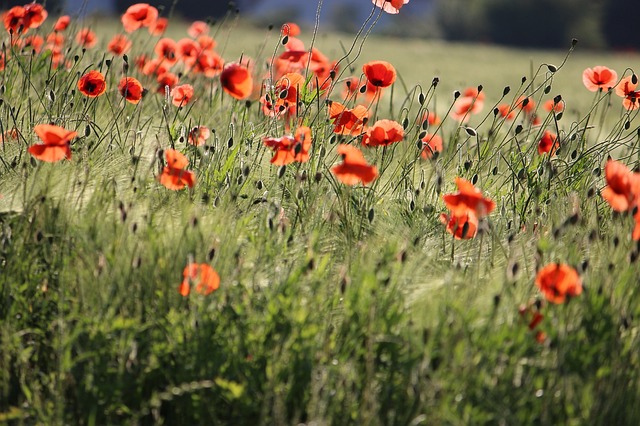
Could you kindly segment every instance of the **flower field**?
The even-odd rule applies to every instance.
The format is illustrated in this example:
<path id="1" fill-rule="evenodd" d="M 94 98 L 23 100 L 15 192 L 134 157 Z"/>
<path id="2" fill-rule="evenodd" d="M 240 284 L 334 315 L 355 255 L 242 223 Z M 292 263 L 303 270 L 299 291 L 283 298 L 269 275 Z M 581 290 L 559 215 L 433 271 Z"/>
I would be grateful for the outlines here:
<path id="1" fill-rule="evenodd" d="M 222 22 L 182 22 L 146 3 L 132 5 L 116 22 L 53 16 L 35 2 L 3 12 L 4 42 L 0 57 L 0 424 L 376 424 L 393 425 L 474 424 L 634 424 L 640 416 L 639 295 L 640 219 L 640 94 L 634 54 L 581 52 L 578 40 L 569 40 L 564 52 L 514 51 L 491 47 L 384 38 L 369 34 L 382 14 L 412 13 L 410 0 L 362 0 L 370 15 L 356 35 L 333 34 L 283 21 L 267 29 L 250 27 L 232 10 Z"/>

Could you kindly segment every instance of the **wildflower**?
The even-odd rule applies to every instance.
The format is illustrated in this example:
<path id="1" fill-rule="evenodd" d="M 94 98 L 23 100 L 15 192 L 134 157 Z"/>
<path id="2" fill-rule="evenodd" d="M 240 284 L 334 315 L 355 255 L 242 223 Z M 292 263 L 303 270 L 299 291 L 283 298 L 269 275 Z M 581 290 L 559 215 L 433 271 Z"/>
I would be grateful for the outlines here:
<path id="1" fill-rule="evenodd" d="M 281 28 L 281 35 L 284 36 L 294 37 L 298 36 L 301 32 L 300 27 L 296 24 L 292 22 L 288 22 L 288 23 L 283 24 Z"/>
<path id="2" fill-rule="evenodd" d="M 557 263 L 551 263 L 539 270 L 535 279 L 535 283 L 548 301 L 558 304 L 564 303 L 568 297 L 573 297 L 582 293 L 582 284 L 579 275 L 575 269 L 565 264 Z"/>
<path id="3" fill-rule="evenodd" d="M 633 76 L 627 76 L 622 79 L 615 88 L 616 95 L 623 97 L 623 106 L 628 110 L 634 110 L 640 107 L 640 91 L 635 90 L 637 86 L 637 80 L 634 84 L 634 80 Z"/>
<path id="4" fill-rule="evenodd" d="M 163 17 L 161 17 L 156 20 L 153 24 L 149 25 L 148 30 L 150 34 L 156 36 L 160 36 L 164 34 L 168 25 L 168 19 Z"/>
<path id="5" fill-rule="evenodd" d="M 157 84 L 158 82 L 157 92 L 164 95 L 168 86 L 170 92 L 178 83 L 179 79 L 176 74 L 169 72 L 164 72 L 156 77 Z"/>
<path id="6" fill-rule="evenodd" d="M 106 84 L 105 77 L 99 71 L 93 70 L 87 73 L 81 77 L 78 81 L 78 88 L 80 92 L 84 95 L 88 97 L 93 98 L 97 97 L 105 93 L 106 89 Z"/>
<path id="7" fill-rule="evenodd" d="M 563 112 L 565 108 L 565 104 L 564 101 L 559 101 L 561 102 L 556 103 L 554 99 L 548 99 L 543 105 L 543 109 L 549 112 L 554 112 L 558 113 Z"/>
<path id="8" fill-rule="evenodd" d="M 284 136 L 280 138 L 263 138 L 264 145 L 271 148 L 275 151 L 274 155 L 270 162 L 275 165 L 286 165 L 295 162 L 304 162 L 308 161 L 310 157 L 309 152 L 312 141 L 310 127 L 302 126 L 295 131 L 295 136 Z"/>
<path id="9" fill-rule="evenodd" d="M 467 122 L 470 118 L 471 114 L 475 114 L 480 112 L 483 108 L 484 104 L 482 100 L 476 97 L 468 96 L 463 96 L 456 100 L 453 109 L 449 115 L 455 120 L 462 123 Z"/>
<path id="10" fill-rule="evenodd" d="M 170 95 L 171 96 L 173 105 L 177 107 L 181 107 L 187 105 L 191 100 L 194 94 L 194 88 L 189 84 L 184 84 L 175 87 L 171 90 Z"/>
<path id="11" fill-rule="evenodd" d="M 516 107 L 517 107 L 524 111 L 525 113 L 530 114 L 534 112 L 536 104 L 534 100 L 530 97 L 522 96 L 517 99 L 516 103 Z"/>
<path id="12" fill-rule="evenodd" d="M 435 112 L 431 111 L 425 111 L 419 123 L 422 126 L 425 121 L 427 122 L 429 126 L 432 126 L 437 125 L 441 123 L 441 119 L 440 118 Z"/>
<path id="13" fill-rule="evenodd" d="M 492 200 L 483 196 L 481 191 L 474 186 L 471 182 L 458 176 L 455 181 L 459 191 L 453 194 L 447 194 L 443 195 L 443 199 L 447 207 L 454 216 L 463 217 L 470 213 L 481 219 L 495 209 L 496 205 Z"/>
<path id="14" fill-rule="evenodd" d="M 362 141 L 363 145 L 371 147 L 382 146 L 387 146 L 403 140 L 404 136 L 404 129 L 400 124 L 392 120 L 378 120 L 373 126 L 369 127 L 363 137 Z"/>
<path id="15" fill-rule="evenodd" d="M 211 133 L 209 128 L 205 126 L 199 125 L 201 126 L 196 126 L 192 128 L 189 132 L 187 140 L 189 144 L 196 146 L 200 146 L 204 145 L 206 141 L 210 136 Z"/>
<path id="16" fill-rule="evenodd" d="M 175 64 L 178 60 L 178 56 L 177 52 L 178 46 L 174 40 L 170 38 L 161 38 L 156 44 L 154 48 L 154 52 L 160 60 L 170 66 Z"/>
<path id="17" fill-rule="evenodd" d="M 138 80 L 133 77 L 123 77 L 118 85 L 118 89 L 121 95 L 129 102 L 133 104 L 137 104 L 142 98 L 144 90 L 141 84 Z"/>
<path id="18" fill-rule="evenodd" d="M 441 153 L 443 149 L 443 139 L 439 135 L 433 134 L 426 134 L 422 140 L 423 144 L 423 148 L 421 152 L 421 157 L 424 159 L 429 159 L 433 158 Z"/>
<path id="19" fill-rule="evenodd" d="M 609 159 L 605 166 L 605 175 L 607 186 L 601 191 L 601 195 L 614 211 L 621 212 L 631 210 L 636 204 L 636 198 L 640 193 L 640 175 L 631 172 L 622 162 Z"/>
<path id="20" fill-rule="evenodd" d="M 583 82 L 586 88 L 590 91 L 595 92 L 599 90 L 608 90 L 611 88 L 615 87 L 618 77 L 616 71 L 612 70 L 605 66 L 596 66 L 593 68 L 589 68 L 585 69 L 582 75 Z"/>
<path id="21" fill-rule="evenodd" d="M 377 7 L 382 9 L 386 12 L 390 14 L 398 14 L 403 5 L 408 4 L 410 0 L 372 0 L 372 3 Z"/>
<path id="22" fill-rule="evenodd" d="M 248 98 L 251 94 L 253 89 L 253 80 L 247 67 L 238 63 L 232 63 L 225 66 L 225 67 L 220 76 L 220 81 L 224 91 L 233 97 L 240 100 Z"/>
<path id="23" fill-rule="evenodd" d="M 556 151 L 560 146 L 557 135 L 549 131 L 545 130 L 541 138 L 538 143 L 538 153 L 541 154 L 547 153 L 551 156 L 555 155 Z"/>
<path id="24" fill-rule="evenodd" d="M 143 27 L 152 27 L 158 17 L 158 10 L 154 7 L 145 3 L 138 3 L 129 7 L 122 16 L 121 19 L 124 29 L 127 33 L 131 33 Z"/>
<path id="25" fill-rule="evenodd" d="M 185 170 L 188 164 L 187 158 L 181 153 L 173 149 L 167 149 L 165 152 L 165 157 L 167 161 L 167 166 L 164 167 L 162 172 L 158 178 L 160 183 L 170 190 L 180 190 L 186 187 L 192 188 L 195 184 L 195 174 L 191 171 Z"/>
<path id="26" fill-rule="evenodd" d="M 185 297 L 190 294 L 191 284 L 195 285 L 195 291 L 200 294 L 207 295 L 213 292 L 219 288 L 220 278 L 217 272 L 208 264 L 203 264 L 191 263 L 183 269 L 183 280 L 178 289 L 180 294 Z"/>
<path id="27" fill-rule="evenodd" d="M 511 105 L 504 103 L 497 106 L 497 107 L 499 114 L 507 120 L 513 120 L 516 116 L 517 115 L 516 111 L 511 108 Z"/>
<path id="28" fill-rule="evenodd" d="M 57 32 L 61 32 L 67 29 L 71 21 L 70 16 L 66 15 L 62 15 L 64 16 L 60 16 L 54 25 L 53 30 Z"/>
<path id="29" fill-rule="evenodd" d="M 338 153 L 342 156 L 343 162 L 331 168 L 331 170 L 338 180 L 347 185 L 355 185 L 361 182 L 364 186 L 377 178 L 378 172 L 376 167 L 368 164 L 360 150 L 354 146 L 343 144 L 338 145 Z"/>
<path id="30" fill-rule="evenodd" d="M 343 105 L 337 102 L 332 102 L 329 108 L 329 118 L 333 121 L 334 129 L 334 133 L 346 135 L 359 135 L 364 129 L 365 122 L 368 118 L 368 112 L 366 106 L 358 105 L 352 109 L 348 109 Z"/>
<path id="31" fill-rule="evenodd" d="M 357 97 L 359 93 L 364 93 L 366 98 L 367 102 L 372 102 L 379 93 L 381 93 L 381 88 L 373 85 L 367 80 L 361 85 L 361 80 L 356 77 L 352 77 L 345 80 L 344 85 L 344 97 L 347 98 L 352 96 Z"/>
<path id="32" fill-rule="evenodd" d="M 97 43 L 97 39 L 96 35 L 93 31 L 88 28 L 81 28 L 76 35 L 76 42 L 85 48 L 90 49 L 94 47 Z"/>
<path id="33" fill-rule="evenodd" d="M 56 162 L 65 158 L 71 160 L 70 141 L 77 136 L 76 132 L 67 130 L 59 126 L 48 124 L 41 124 L 34 127 L 34 131 L 43 143 L 33 145 L 28 148 L 28 152 L 35 158 L 41 161 L 50 162 Z"/>
<path id="34" fill-rule="evenodd" d="M 209 26 L 206 22 L 200 21 L 196 21 L 191 24 L 187 30 L 188 35 L 193 38 L 196 38 L 201 35 L 206 34 L 209 32 Z"/>
<path id="35" fill-rule="evenodd" d="M 476 236 L 478 227 L 478 219 L 475 214 L 469 212 L 461 215 L 448 215 L 443 212 L 440 216 L 440 222 L 447 226 L 447 231 L 453 235 L 457 239 L 471 239 Z"/>
<path id="36" fill-rule="evenodd" d="M 383 61 L 372 61 L 367 63 L 363 67 L 363 71 L 369 82 L 374 86 L 383 88 L 391 86 L 396 81 L 396 70 L 389 62 Z"/>
<path id="37" fill-rule="evenodd" d="M 305 83 L 304 77 L 298 73 L 287 73 L 277 81 L 272 90 L 265 94 L 260 100 L 263 105 L 263 112 L 268 116 L 294 115 L 297 110 L 297 106 L 300 90 L 303 90 Z"/>
<path id="38" fill-rule="evenodd" d="M 120 34 L 116 34 L 111 40 L 107 46 L 107 50 L 117 56 L 121 56 L 129 51 L 133 43 L 124 35 Z"/>

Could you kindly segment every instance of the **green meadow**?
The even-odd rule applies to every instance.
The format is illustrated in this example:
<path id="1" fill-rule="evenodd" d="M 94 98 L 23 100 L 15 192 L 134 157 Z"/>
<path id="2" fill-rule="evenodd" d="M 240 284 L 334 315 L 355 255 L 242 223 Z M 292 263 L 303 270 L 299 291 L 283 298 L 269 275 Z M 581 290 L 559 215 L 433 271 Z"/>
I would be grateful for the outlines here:
<path id="1" fill-rule="evenodd" d="M 134 43 L 126 59 L 105 50 L 110 37 L 123 29 L 118 20 L 72 21 L 63 50 L 67 65 L 52 66 L 52 53 L 13 46 L 5 33 L 5 69 L 0 72 L 0 190 L 0 424 L 306 424 L 310 425 L 633 424 L 640 416 L 638 244 L 632 237 L 635 209 L 615 213 L 602 195 L 608 156 L 634 169 L 640 165 L 638 110 L 627 110 L 614 90 L 588 91 L 582 80 L 583 70 L 601 65 L 617 70 L 618 78 L 632 76 L 639 55 L 581 50 L 579 41 L 559 51 L 519 50 L 479 44 L 460 44 L 362 34 L 357 36 L 304 27 L 300 39 L 340 64 L 333 90 L 302 89 L 293 126 L 309 126 L 313 135 L 308 161 L 279 166 L 269 163 L 273 153 L 262 140 L 291 134 L 284 120 L 264 115 L 259 96 L 238 101 L 223 90 L 220 79 L 183 71 L 179 82 L 194 85 L 194 101 L 176 108 L 167 94 L 157 93 L 155 80 L 136 69 L 134 58 L 143 53 L 151 57 L 157 38 L 143 29 L 128 35 Z M 210 28 L 225 63 L 251 57 L 258 84 L 284 49 L 280 29 L 257 28 L 231 17 Z M 405 131 L 403 141 L 382 147 L 362 147 L 362 135 L 336 135 L 326 101 L 367 105 L 370 126 L 382 118 L 397 121 Z M 476 235 L 454 238 L 439 217 L 448 211 L 442 195 L 457 193 L 455 177 L 465 178 L 496 204 L 494 210 L 479 218 Z M 372 103 L 343 96 L 342 79 L 363 76 L 362 66 L 372 60 L 386 60 L 397 69 L 397 81 Z M 579 275 L 583 291 L 559 304 L 548 301 L 535 283 L 537 271 L 554 262 L 570 265 Z M 37 160 L 27 149 L 39 141 L 33 127 L 50 122 L 78 133 L 70 143 L 72 158 L 53 163 Z M 371 184 L 346 185 L 331 170 L 341 161 L 338 144 L 358 146 L 380 175 Z M 184 153 L 196 180 L 194 187 L 173 191 L 159 184 L 168 148 Z M 219 288 L 208 294 L 178 292 L 186 265 L 209 264 L 220 276 Z M 480 86 L 485 105 L 464 124 L 451 118 L 456 92 Z M 78 79 L 92 69 L 106 76 L 106 93 L 91 99 L 78 91 Z M 148 92 L 137 105 L 125 101 L 117 87 L 124 75 L 137 77 Z M 434 159 L 421 158 L 425 133 L 441 135 L 445 147 Z M 83 50 L 72 37 L 85 24 L 97 31 L 98 45 Z M 212 132 L 204 147 L 187 143 L 190 128 L 206 125 Z M 557 135 L 559 150 L 542 154 L 536 148 L 546 129 Z M 185 38 L 188 23 L 170 22 L 165 37 Z M 530 97 L 538 122 L 518 107 L 519 97 Z M 565 111 L 556 114 L 543 109 L 544 102 L 555 98 Z M 516 113 L 510 120 L 493 111 L 504 102 Z M 434 112 L 443 120 L 437 124 L 421 124 L 426 111 Z M 32 34 L 48 35 L 56 18 L 51 17 Z"/>

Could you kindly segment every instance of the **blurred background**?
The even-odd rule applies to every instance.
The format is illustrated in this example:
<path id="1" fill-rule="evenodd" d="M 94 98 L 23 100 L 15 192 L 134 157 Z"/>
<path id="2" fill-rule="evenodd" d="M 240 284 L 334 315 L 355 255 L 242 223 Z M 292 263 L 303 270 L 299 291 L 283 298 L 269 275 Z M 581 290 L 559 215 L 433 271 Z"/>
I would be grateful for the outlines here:
<path id="1" fill-rule="evenodd" d="M 382 15 L 374 32 L 403 37 L 414 37 L 456 41 L 468 41 L 524 47 L 566 48 L 572 38 L 579 38 L 582 48 L 628 50 L 639 50 L 640 36 L 635 17 L 640 0 L 413 0 L 396 16 Z M 278 25 L 289 20 L 309 26 L 315 21 L 318 4 L 316 0 L 201 0 L 148 0 L 147 3 L 163 8 L 162 16 L 180 16 L 187 20 L 215 20 L 237 11 L 245 18 L 259 25 L 273 24 Z M 331 29 L 344 32 L 356 32 L 372 12 L 371 2 L 367 0 L 323 0 L 320 20 L 323 30 Z M 46 7 L 54 15 L 62 11 L 73 16 L 96 14 L 119 14 L 132 4 L 140 2 L 132 0 L 46 0 Z M 3 9 L 27 3 L 28 0 L 0 0 Z"/>

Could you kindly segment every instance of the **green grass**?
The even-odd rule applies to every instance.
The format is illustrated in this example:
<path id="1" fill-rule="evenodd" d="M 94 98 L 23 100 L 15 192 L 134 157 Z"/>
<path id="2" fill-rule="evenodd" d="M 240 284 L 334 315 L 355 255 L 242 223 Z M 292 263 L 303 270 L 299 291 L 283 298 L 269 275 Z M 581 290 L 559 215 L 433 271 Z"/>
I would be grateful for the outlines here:
<path id="1" fill-rule="evenodd" d="M 187 76 L 199 95 L 194 106 L 178 110 L 151 92 L 137 107 L 123 102 L 115 87 L 123 74 L 121 57 L 106 65 L 102 47 L 83 53 L 74 45 L 68 57 L 79 56 L 71 70 L 50 70 L 47 55 L 13 54 L 2 74 L 2 129 L 18 128 L 20 137 L 0 145 L 0 422 L 15 424 L 474 424 L 633 424 L 639 415 L 638 304 L 638 245 L 630 238 L 634 222 L 630 215 L 614 214 L 598 192 L 605 184 L 602 168 L 608 154 L 634 167 L 639 162 L 637 114 L 624 112 L 616 95 L 589 93 L 580 82 L 583 68 L 604 64 L 622 73 L 638 56 L 575 51 L 561 67 L 567 52 L 519 51 L 488 46 L 371 37 L 366 40 L 360 56 L 351 55 L 356 77 L 363 62 L 379 58 L 394 63 L 401 77 L 376 108 L 378 117 L 406 121 L 407 138 L 397 145 L 364 152 L 382 173 L 371 186 L 346 187 L 334 178 L 329 169 L 339 161 L 323 101 L 305 104 L 305 122 L 312 125 L 314 137 L 310 162 L 279 168 L 271 165 L 262 137 L 283 135 L 283 123 L 264 117 L 257 103 L 236 102 L 220 90 L 218 80 Z M 477 186 L 498 204 L 474 240 L 454 241 L 438 219 L 446 209 L 440 195 L 453 192 L 455 176 L 477 179 Z M 533 282 L 537 269 L 555 260 L 575 266 L 583 278 L 585 293 L 563 305 L 543 304 L 545 343 L 538 343 L 517 308 L 542 298 Z M 448 117 L 440 127 L 446 147 L 437 161 L 420 160 L 416 142 L 422 129 L 414 124 L 426 107 L 446 118 L 455 91 L 482 84 L 487 97 L 484 111 L 470 121 L 477 138 Z M 537 103 L 561 94 L 568 107 L 561 119 L 539 110 L 544 126 L 562 135 L 557 157 L 540 156 L 535 148 L 542 131 L 520 117 L 513 123 L 493 118 L 492 105 L 499 103 L 505 86 L 512 88 L 505 101 L 532 94 Z M 218 50 L 228 61 L 245 54 L 264 65 L 279 47 L 278 30 L 268 32 L 227 21 L 217 29 Z M 72 160 L 48 165 L 31 158 L 26 149 L 35 142 L 34 125 L 51 121 L 77 131 Z M 173 146 L 187 155 L 198 182 L 192 190 L 169 191 L 158 183 L 159 150 Z M 191 262 L 212 264 L 221 277 L 220 289 L 208 296 L 178 294 L 183 268 Z M 107 75 L 108 92 L 93 101 L 73 92 L 80 72 L 98 67 Z M 339 59 L 353 42 L 353 36 L 321 32 L 316 45 L 330 58 Z M 207 149 L 188 146 L 179 135 L 199 122 L 215 130 Z M 117 23 L 98 21 L 96 27 L 105 40 L 118 28 Z M 137 37 L 134 51 L 152 48 L 144 29 Z M 176 26 L 170 34 L 181 39 L 185 26 Z M 426 101 L 421 107 L 416 86 L 420 83 Z M 560 67 L 556 74 L 547 69 L 548 63 Z"/>

